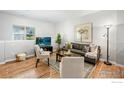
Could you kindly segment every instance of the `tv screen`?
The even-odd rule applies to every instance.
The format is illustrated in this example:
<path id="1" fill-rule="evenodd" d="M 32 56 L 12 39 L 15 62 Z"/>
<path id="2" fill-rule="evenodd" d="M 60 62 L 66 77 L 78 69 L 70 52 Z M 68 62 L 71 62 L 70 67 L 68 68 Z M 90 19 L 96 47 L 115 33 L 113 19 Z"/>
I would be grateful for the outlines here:
<path id="1" fill-rule="evenodd" d="M 51 37 L 36 37 L 36 44 L 43 46 L 46 45 L 51 45 Z"/>

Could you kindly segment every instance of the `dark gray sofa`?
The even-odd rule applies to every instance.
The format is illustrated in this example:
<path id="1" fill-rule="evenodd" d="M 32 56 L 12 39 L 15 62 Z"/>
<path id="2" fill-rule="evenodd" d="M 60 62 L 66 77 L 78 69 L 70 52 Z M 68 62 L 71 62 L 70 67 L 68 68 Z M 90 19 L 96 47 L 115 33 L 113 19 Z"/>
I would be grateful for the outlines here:
<path id="1" fill-rule="evenodd" d="M 100 51 L 101 53 L 100 46 L 98 46 L 97 54 L 97 58 L 93 58 L 85 56 L 86 53 L 90 52 L 90 44 L 83 44 L 75 43 L 71 43 L 72 45 L 71 52 L 79 54 L 82 56 L 84 56 L 84 60 L 85 62 L 89 62 L 94 64 L 99 60 L 100 56 Z M 89 47 L 89 50 L 86 49 L 86 47 Z"/>
<path id="2" fill-rule="evenodd" d="M 79 54 L 83 56 L 85 56 L 85 54 L 87 51 L 85 48 L 85 46 L 89 47 L 89 44 L 82 44 L 76 43 L 72 43 L 71 42 L 72 46 L 71 52 Z"/>

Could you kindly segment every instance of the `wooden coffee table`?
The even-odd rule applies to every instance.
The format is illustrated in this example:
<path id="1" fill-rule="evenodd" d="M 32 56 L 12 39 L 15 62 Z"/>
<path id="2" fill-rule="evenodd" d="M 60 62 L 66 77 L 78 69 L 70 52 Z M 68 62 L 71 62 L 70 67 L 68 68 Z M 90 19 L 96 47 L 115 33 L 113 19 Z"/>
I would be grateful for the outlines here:
<path id="1" fill-rule="evenodd" d="M 61 62 L 62 57 L 69 56 L 81 56 L 76 54 L 75 54 L 71 52 L 70 53 L 66 52 L 68 51 L 62 50 L 56 53 L 56 62 Z"/>

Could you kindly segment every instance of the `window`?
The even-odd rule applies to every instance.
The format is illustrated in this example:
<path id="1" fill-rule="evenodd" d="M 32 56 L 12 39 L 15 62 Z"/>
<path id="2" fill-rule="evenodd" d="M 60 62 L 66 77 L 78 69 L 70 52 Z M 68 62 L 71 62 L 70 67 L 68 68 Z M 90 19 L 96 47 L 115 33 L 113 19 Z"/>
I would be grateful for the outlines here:
<path id="1" fill-rule="evenodd" d="M 35 28 L 33 27 L 17 26 L 15 24 L 13 27 L 14 30 L 13 35 L 13 39 L 16 40 L 34 40 L 35 38 Z"/>

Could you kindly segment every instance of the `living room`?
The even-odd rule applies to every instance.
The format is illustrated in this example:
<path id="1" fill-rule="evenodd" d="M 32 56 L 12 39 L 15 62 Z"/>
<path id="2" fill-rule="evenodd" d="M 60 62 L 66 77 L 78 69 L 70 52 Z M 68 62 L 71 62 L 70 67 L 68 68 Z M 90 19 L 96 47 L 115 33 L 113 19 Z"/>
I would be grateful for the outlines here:
<path id="1" fill-rule="evenodd" d="M 59 93 L 86 93 L 104 93 L 108 92 L 113 93 L 123 93 L 124 81 L 124 40 L 123 36 L 124 32 L 124 7 L 123 0 L 70 0 L 8 0 L 1 0 L 0 3 L 0 92 L 3 93 L 43 93 L 41 92 L 48 93 Z"/>
<path id="2" fill-rule="evenodd" d="M 1 70 L 0 77 L 3 78 L 60 78 L 62 73 L 60 69 L 63 61 L 64 57 L 84 58 L 83 64 L 84 66 L 78 68 L 85 69 L 78 74 L 82 73 L 82 78 L 124 78 L 124 65 L 123 60 L 124 56 L 123 49 L 124 44 L 123 33 L 123 29 L 124 25 L 123 21 L 124 11 L 122 10 L 104 10 L 100 11 L 92 10 L 0 10 L 0 22 L 1 28 L 0 33 L 0 68 L 0 72 Z M 35 47 L 37 40 L 41 40 L 40 45 L 44 44 L 44 37 L 46 39 L 45 44 L 48 43 L 46 46 L 51 46 L 52 48 L 51 52 L 49 56 L 49 66 L 47 65 L 47 61 L 46 59 L 42 61 L 37 60 L 37 54 L 35 54 Z M 88 49 L 93 56 L 89 59 L 90 54 L 82 54 L 82 49 L 87 48 L 91 49 L 91 46 L 97 46 L 97 52 L 94 59 L 94 55 Z M 84 28 L 86 25 L 88 28 L 88 41 L 84 40 L 84 34 L 83 36 L 79 34 L 79 30 Z M 18 54 L 25 54 L 26 60 L 17 62 Z M 77 46 L 81 53 L 75 53 L 72 49 Z M 107 32 L 109 29 L 109 43 L 107 43 Z M 58 35 L 60 35 L 61 43 L 56 41 Z M 30 35 L 25 33 L 29 32 L 27 31 L 32 31 L 31 37 L 27 37 Z M 66 53 L 63 55 L 59 53 L 57 53 L 61 51 Z M 44 51 L 49 51 L 49 47 L 48 49 L 45 47 Z M 66 72 L 69 70 L 66 66 L 62 69 L 68 70 Z M 110 65 L 106 64 L 106 61 L 110 63 Z M 109 24 L 110 28 L 106 28 Z M 70 45 L 71 47 L 64 49 Z M 72 59 L 77 61 L 79 59 Z M 15 31 L 21 31 L 18 33 Z M 44 48 L 41 45 L 40 48 Z M 74 53 L 70 53 L 70 51 L 73 52 Z M 86 63 L 85 61 L 90 61 Z M 46 42 L 46 41 L 50 41 L 51 42 Z M 86 60 L 86 56 L 88 59 Z"/>

